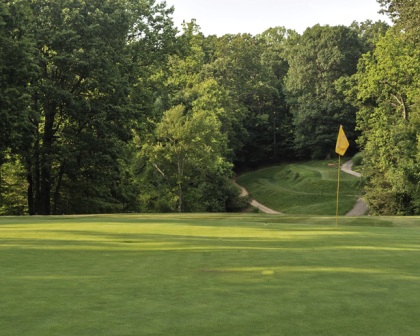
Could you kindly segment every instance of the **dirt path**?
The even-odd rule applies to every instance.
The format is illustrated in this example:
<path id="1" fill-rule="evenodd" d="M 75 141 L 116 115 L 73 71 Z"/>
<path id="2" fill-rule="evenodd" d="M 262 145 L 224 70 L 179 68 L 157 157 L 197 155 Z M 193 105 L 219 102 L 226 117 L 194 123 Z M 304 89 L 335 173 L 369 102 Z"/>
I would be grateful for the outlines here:
<path id="1" fill-rule="evenodd" d="M 253 199 L 252 199 L 250 204 L 254 207 L 258 209 L 262 212 L 268 214 L 282 214 L 282 213 L 269 208 L 265 206 L 257 201 Z M 235 182 L 234 183 L 239 189 L 240 187 L 241 192 L 240 196 L 244 197 L 249 195 L 248 191 L 246 189 Z"/>
<path id="2" fill-rule="evenodd" d="M 346 216 L 363 216 L 367 214 L 368 210 L 367 204 L 364 202 L 362 198 L 359 198 L 356 203 L 352 210 L 347 213 Z M 350 160 L 348 161 L 342 165 L 341 170 L 346 173 L 360 178 L 361 174 L 352 170 L 353 162 L 354 161 Z"/>

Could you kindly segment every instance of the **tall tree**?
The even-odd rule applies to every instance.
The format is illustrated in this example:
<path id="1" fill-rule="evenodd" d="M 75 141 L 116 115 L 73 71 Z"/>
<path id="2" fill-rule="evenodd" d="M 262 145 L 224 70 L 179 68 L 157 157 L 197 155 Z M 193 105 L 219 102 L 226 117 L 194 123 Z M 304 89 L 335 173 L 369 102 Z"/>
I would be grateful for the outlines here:
<path id="1" fill-rule="evenodd" d="M 343 124 L 350 139 L 354 138 L 353 133 L 355 125 L 355 108 L 345 102 L 343 95 L 336 89 L 336 81 L 342 77 L 351 75 L 356 72 L 357 62 L 363 51 L 363 46 L 355 31 L 343 26 L 332 27 L 317 25 L 306 30 L 299 41 L 289 54 L 289 70 L 286 83 L 287 95 L 287 100 L 292 110 L 295 129 L 295 148 L 299 156 L 304 157 L 322 158 L 329 154 L 334 147 L 338 126 Z"/>
<path id="2" fill-rule="evenodd" d="M 162 117 L 151 119 L 151 134 L 139 134 L 138 141 L 140 150 L 137 162 L 139 186 L 142 192 L 139 198 L 141 211 L 226 211 L 226 205 L 231 193 L 230 180 L 233 166 L 226 160 L 227 146 L 227 138 L 223 128 L 225 92 L 215 80 L 207 77 L 204 70 L 207 56 L 203 49 L 204 39 L 196 23 L 192 22 L 184 27 L 184 33 L 180 38 L 182 50 L 181 54 L 170 57 L 167 75 L 162 77 L 166 88 L 156 107 L 157 111 L 163 109 Z"/>
<path id="3" fill-rule="evenodd" d="M 167 109 L 162 117 L 154 122 L 155 126 L 149 135 L 140 134 L 138 139 L 140 150 L 137 164 L 143 168 L 139 170 L 139 185 L 142 190 L 140 197 L 140 206 L 142 211 L 225 211 L 229 193 L 229 182 L 232 166 L 226 159 L 226 136 L 223 132 L 221 120 L 225 112 L 223 105 L 225 93 L 214 79 L 206 77 L 203 71 L 206 56 L 202 49 L 203 39 L 193 24 L 187 26 L 181 39 L 185 43 L 183 55 L 170 57 L 168 77 L 166 79 L 166 103 L 157 105 Z"/>
<path id="4" fill-rule="evenodd" d="M 237 165 L 259 164 L 269 161 L 277 161 L 282 152 L 281 143 L 281 134 L 276 130 L 281 127 L 284 121 L 285 107 L 281 87 L 281 81 L 276 77 L 275 70 L 281 70 L 277 59 L 268 60 L 268 55 L 264 60 L 262 55 L 269 42 L 263 38 L 254 37 L 248 34 L 226 35 L 218 39 L 214 56 L 214 60 L 207 69 L 218 82 L 222 86 L 227 89 L 229 96 L 229 104 L 226 108 L 229 121 L 229 142 L 234 154 L 232 158 Z M 275 145 L 276 136 L 278 140 Z"/>
<path id="5" fill-rule="evenodd" d="M 293 150 L 293 119 L 286 101 L 285 91 L 285 79 L 289 69 L 288 56 L 294 44 L 299 39 L 299 34 L 292 30 L 287 29 L 283 27 L 270 28 L 257 37 L 263 49 L 261 60 L 263 67 L 267 67 L 274 75 L 272 82 L 278 93 L 279 100 L 274 105 L 269 117 L 270 125 L 266 131 L 272 132 L 273 138 L 273 143 L 272 147 L 274 155 L 274 161 L 284 160 L 290 157 L 294 157 Z"/>
<path id="6" fill-rule="evenodd" d="M 27 106 L 29 103 L 28 86 L 32 79 L 36 68 L 33 63 L 34 42 L 31 38 L 31 34 L 27 26 L 30 14 L 28 10 L 27 2 L 21 1 L 8 1 L 0 3 L 0 127 L 1 131 L 0 136 L 0 166 L 4 161 L 7 149 L 12 149 L 13 154 L 20 148 L 25 146 L 24 139 L 24 135 L 28 128 L 28 123 Z"/>
<path id="7" fill-rule="evenodd" d="M 365 54 L 359 63 L 358 72 L 353 78 L 356 85 L 354 90 L 348 90 L 348 96 L 353 97 L 359 108 L 358 117 L 358 127 L 362 133 L 359 142 L 364 150 L 364 174 L 366 178 L 365 197 L 369 203 L 372 214 L 398 215 L 420 214 L 419 150 L 420 128 L 420 103 L 418 98 L 420 94 L 420 49 L 418 43 L 419 29 L 420 25 L 417 1 L 405 0 L 379 0 L 385 12 L 389 14 L 395 25 L 377 42 L 375 50 L 370 53 Z"/>
<path id="8" fill-rule="evenodd" d="M 385 35 L 386 32 L 390 27 L 386 22 L 382 21 L 378 21 L 374 22 L 370 20 L 367 20 L 363 22 L 359 22 L 355 21 L 351 24 L 350 28 L 356 31 L 364 46 L 364 53 L 371 51 L 375 48 L 376 44 L 381 37 Z"/>
<path id="9" fill-rule="evenodd" d="M 131 85 L 136 79 L 132 73 L 133 50 L 143 50 L 139 45 L 148 51 L 152 46 L 158 51 L 162 35 L 173 28 L 165 23 L 170 12 L 161 4 L 156 5 L 153 0 L 141 2 L 126 0 L 85 1 L 79 0 L 67 0 L 56 2 L 32 0 L 30 4 L 33 17 L 31 25 L 38 52 L 35 61 L 40 70 L 30 87 L 31 99 L 31 119 L 34 137 L 31 146 L 23 153 L 27 167 L 29 188 L 28 199 L 30 214 L 44 214 L 70 212 L 94 212 L 115 211 L 119 209 L 117 197 L 120 177 L 119 165 L 124 146 L 131 137 L 131 128 L 137 113 L 128 100 Z M 134 55 L 139 59 L 143 55 Z"/>
<path id="10" fill-rule="evenodd" d="M 186 113 L 184 106 L 179 105 L 165 112 L 161 121 L 157 125 L 154 140 L 143 146 L 142 153 L 143 158 L 147 158 L 148 175 L 146 186 L 152 182 L 153 186 L 144 188 L 149 192 L 141 194 L 141 201 L 143 210 L 176 211 L 180 212 L 189 211 L 224 211 L 227 198 L 217 187 L 226 188 L 230 174 L 231 167 L 223 157 L 223 136 L 220 130 L 221 125 L 216 115 L 205 109 L 194 109 Z"/>
<path id="11" fill-rule="evenodd" d="M 28 90 L 37 68 L 33 61 L 35 50 L 31 32 L 28 28 L 28 23 L 30 19 L 30 13 L 27 1 L 2 1 L 0 5 L 0 214 L 21 215 L 26 213 L 27 209 L 25 198 L 26 190 L 25 175 L 21 163 L 17 155 L 22 149 L 27 147 L 30 140 L 30 127 L 27 108 L 30 103 L 30 97 Z"/>
<path id="12" fill-rule="evenodd" d="M 367 180 L 365 191 L 372 213 L 379 214 L 393 215 L 398 214 L 407 215 L 420 213 L 420 188 L 419 151 L 418 142 L 420 138 L 420 111 L 418 98 L 420 94 L 420 51 L 417 45 L 406 38 L 404 33 L 395 28 L 391 28 L 387 33 L 377 44 L 376 49 L 371 53 L 364 55 L 359 64 L 359 70 L 355 77 L 357 85 L 357 96 L 359 105 L 358 120 L 358 127 L 362 133 L 359 142 L 364 150 L 364 172 Z"/>
<path id="13" fill-rule="evenodd" d="M 418 43 L 420 38 L 420 7 L 417 0 L 377 0 L 381 5 L 383 9 L 383 12 L 387 14 L 393 21 L 396 25 L 396 28 L 402 31 L 411 38 Z"/>

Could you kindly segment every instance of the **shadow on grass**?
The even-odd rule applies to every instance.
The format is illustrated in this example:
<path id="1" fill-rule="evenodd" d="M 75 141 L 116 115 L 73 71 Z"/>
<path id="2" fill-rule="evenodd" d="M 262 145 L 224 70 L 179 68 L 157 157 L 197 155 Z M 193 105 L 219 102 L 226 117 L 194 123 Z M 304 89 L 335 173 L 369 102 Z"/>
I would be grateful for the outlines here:
<path id="1" fill-rule="evenodd" d="M 221 336 L 264 335 L 271 336 L 353 335 L 414 336 L 419 331 L 418 312 L 420 307 L 419 288 L 420 272 L 418 219 L 404 219 L 404 223 L 414 227 L 376 227 L 401 222 L 393 218 L 340 218 L 343 224 L 335 229 L 335 217 L 212 215 L 145 215 L 84 217 L 66 222 L 64 216 L 56 223 L 50 219 L 33 225 L 29 219 L 12 224 L 0 218 L 0 274 L 0 305 L 3 335 L 146 335 Z"/>

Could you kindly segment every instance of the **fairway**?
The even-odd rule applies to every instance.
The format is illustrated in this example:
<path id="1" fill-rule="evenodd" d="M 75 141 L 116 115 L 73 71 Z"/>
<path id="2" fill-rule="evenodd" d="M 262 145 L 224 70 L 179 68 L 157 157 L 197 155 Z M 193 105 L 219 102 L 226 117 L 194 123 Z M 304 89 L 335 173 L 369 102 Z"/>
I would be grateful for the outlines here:
<path id="1" fill-rule="evenodd" d="M 193 214 L 169 215 L 131 215 L 40 217 L 0 217 L 0 309 L 1 335 L 70 335 L 151 335 L 208 336 L 347 335 L 420 335 L 420 219 L 412 217 L 386 217 L 340 218 L 340 224 L 336 229 L 334 217 L 286 216 L 255 214 Z"/>

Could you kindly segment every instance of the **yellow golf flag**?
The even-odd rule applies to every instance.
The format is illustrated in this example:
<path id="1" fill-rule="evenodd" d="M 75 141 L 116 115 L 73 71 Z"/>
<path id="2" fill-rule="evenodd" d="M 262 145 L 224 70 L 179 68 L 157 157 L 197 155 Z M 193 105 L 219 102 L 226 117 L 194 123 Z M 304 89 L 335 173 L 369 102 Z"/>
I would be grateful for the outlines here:
<path id="1" fill-rule="evenodd" d="M 345 134 L 342 126 L 340 125 L 339 133 L 338 136 L 336 144 L 336 153 L 342 156 L 344 155 L 349 146 L 349 143 L 347 138 Z"/>

